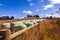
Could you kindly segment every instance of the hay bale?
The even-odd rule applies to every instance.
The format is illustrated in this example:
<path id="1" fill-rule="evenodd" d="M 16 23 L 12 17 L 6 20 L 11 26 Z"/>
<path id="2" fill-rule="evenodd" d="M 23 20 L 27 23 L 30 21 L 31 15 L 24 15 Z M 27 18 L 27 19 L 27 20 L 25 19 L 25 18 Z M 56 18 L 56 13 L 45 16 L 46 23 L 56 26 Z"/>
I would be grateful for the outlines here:
<path id="1" fill-rule="evenodd" d="M 5 23 L 1 24 L 1 27 L 4 28 L 10 28 L 10 23 Z"/>
<path id="2" fill-rule="evenodd" d="M 13 22 L 9 25 L 11 25 L 11 29 L 16 32 L 17 31 L 27 28 L 25 24 L 22 23 L 24 22 L 19 21 L 17 22 Z"/>
<path id="3" fill-rule="evenodd" d="M 33 25 L 33 22 L 27 21 L 29 22 L 24 22 L 24 24 L 28 27 Z"/>

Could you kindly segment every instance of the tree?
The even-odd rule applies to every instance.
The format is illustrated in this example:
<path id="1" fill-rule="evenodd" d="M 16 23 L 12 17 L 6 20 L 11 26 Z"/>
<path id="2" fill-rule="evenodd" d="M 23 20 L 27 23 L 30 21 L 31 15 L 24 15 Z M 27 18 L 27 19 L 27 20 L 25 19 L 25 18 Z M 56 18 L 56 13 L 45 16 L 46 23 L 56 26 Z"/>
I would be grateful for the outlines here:
<path id="1" fill-rule="evenodd" d="M 39 15 L 35 15 L 32 17 L 38 17 L 39 19 Z"/>
<path id="2" fill-rule="evenodd" d="M 6 20 L 10 19 L 9 18 L 9 16 L 2 16 L 1 19 Z"/>
<path id="3" fill-rule="evenodd" d="M 10 20 L 14 19 L 14 16 L 8 17 L 10 16 L 2 16 L 1 15 L 0 20 L 7 20 L 12 19 Z"/>
<path id="4" fill-rule="evenodd" d="M 0 21 L 2 19 L 0 16 Z"/>
<path id="5" fill-rule="evenodd" d="M 11 20 L 14 19 L 14 16 L 11 16 L 10 18 Z"/>
<path id="6" fill-rule="evenodd" d="M 9 18 L 9 16 L 4 17 L 6 18 L 7 21 Z"/>
<path id="7" fill-rule="evenodd" d="M 50 16 L 50 20 L 52 17 L 53 16 Z"/>
<path id="8" fill-rule="evenodd" d="M 45 19 L 45 17 L 42 18 Z"/>
<path id="9" fill-rule="evenodd" d="M 27 17 L 32 17 L 32 15 L 27 15 Z"/>
<path id="10" fill-rule="evenodd" d="M 6 18 L 3 16 L 1 16 L 2 20 L 4 20 Z"/>
<path id="11" fill-rule="evenodd" d="M 49 19 L 49 17 L 46 18 Z"/>

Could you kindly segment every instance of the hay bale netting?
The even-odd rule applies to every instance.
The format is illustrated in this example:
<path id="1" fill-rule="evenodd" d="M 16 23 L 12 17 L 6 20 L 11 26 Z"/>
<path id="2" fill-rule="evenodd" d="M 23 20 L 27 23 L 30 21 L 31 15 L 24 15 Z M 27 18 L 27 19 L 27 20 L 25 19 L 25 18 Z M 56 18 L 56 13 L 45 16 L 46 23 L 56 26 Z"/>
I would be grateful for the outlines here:
<path id="1" fill-rule="evenodd" d="M 24 22 L 23 23 L 27 20 L 23 20 L 20 22 Z"/>
<path id="2" fill-rule="evenodd" d="M 31 20 L 31 22 L 35 23 L 35 24 L 40 22 L 38 21 L 40 20 Z"/>
<path id="3" fill-rule="evenodd" d="M 15 32 L 23 29 L 27 28 L 25 24 L 22 23 L 24 22 L 18 21 L 17 22 L 13 22 L 9 25 L 11 25 L 11 30 Z"/>
<path id="4" fill-rule="evenodd" d="M 1 23 L 1 28 L 4 29 L 6 28 L 10 28 L 10 23 L 3 23 L 2 25 Z"/>
<path id="5" fill-rule="evenodd" d="M 38 22 L 35 20 L 33 20 L 29 21 L 35 24 Z"/>
<path id="6" fill-rule="evenodd" d="M 38 23 L 41 21 L 39 19 L 35 21 Z"/>
<path id="7" fill-rule="evenodd" d="M 33 25 L 33 22 L 27 21 L 25 21 L 24 24 L 28 27 Z"/>

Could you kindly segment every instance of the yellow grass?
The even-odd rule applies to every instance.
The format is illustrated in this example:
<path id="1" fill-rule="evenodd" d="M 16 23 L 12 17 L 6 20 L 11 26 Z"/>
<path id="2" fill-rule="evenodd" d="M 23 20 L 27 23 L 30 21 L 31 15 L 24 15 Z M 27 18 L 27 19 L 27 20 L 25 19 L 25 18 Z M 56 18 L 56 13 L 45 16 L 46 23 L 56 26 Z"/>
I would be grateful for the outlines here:
<path id="1" fill-rule="evenodd" d="M 45 21 L 41 22 L 41 24 L 40 24 L 40 33 L 42 34 L 42 37 L 43 37 L 42 40 L 60 40 L 60 31 L 59 30 L 60 30 L 60 25 L 59 25 L 60 23 L 59 23 L 60 22 L 60 19 L 53 19 L 53 20 L 51 20 L 49 19 L 49 20 L 45 20 Z M 58 21 L 59 20 L 59 22 Z M 58 24 L 59 23 L 59 24 Z"/>

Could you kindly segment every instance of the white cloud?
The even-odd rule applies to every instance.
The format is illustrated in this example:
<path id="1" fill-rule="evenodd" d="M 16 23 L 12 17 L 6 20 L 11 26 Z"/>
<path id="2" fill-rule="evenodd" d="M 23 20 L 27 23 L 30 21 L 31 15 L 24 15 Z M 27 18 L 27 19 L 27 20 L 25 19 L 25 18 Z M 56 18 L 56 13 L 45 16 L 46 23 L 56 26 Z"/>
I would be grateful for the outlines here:
<path id="1" fill-rule="evenodd" d="M 17 16 L 17 14 L 7 15 L 9 14 L 4 14 L 0 15 L 1 16 Z"/>
<path id="2" fill-rule="evenodd" d="M 47 0 L 50 1 L 51 4 L 60 4 L 60 0 Z"/>
<path id="3" fill-rule="evenodd" d="M 39 12 L 38 8 L 36 11 L 37 12 Z"/>
<path id="4" fill-rule="evenodd" d="M 3 6 L 3 4 L 0 4 L 0 6 Z"/>
<path id="5" fill-rule="evenodd" d="M 60 9 L 56 9 L 53 11 L 58 11 Z"/>
<path id="6" fill-rule="evenodd" d="M 49 1 L 48 5 L 45 5 L 44 9 L 47 10 L 49 8 L 53 8 L 55 4 L 60 4 L 60 0 L 47 0 Z"/>
<path id="7" fill-rule="evenodd" d="M 60 9 L 56 9 L 56 13 L 60 14 Z"/>
<path id="8" fill-rule="evenodd" d="M 30 14 L 34 13 L 33 12 L 29 10 L 23 10 L 23 13 Z"/>
<path id="9" fill-rule="evenodd" d="M 33 0 L 26 0 L 30 2 Z"/>
<path id="10" fill-rule="evenodd" d="M 55 6 L 51 4 L 52 5 L 49 4 L 47 5 L 45 5 L 44 8 L 46 10 L 49 8 L 53 8 Z"/>
<path id="11" fill-rule="evenodd" d="M 34 6 L 35 4 L 34 3 L 30 3 L 30 6 Z"/>
<path id="12" fill-rule="evenodd" d="M 46 14 L 46 17 L 51 17 L 49 16 L 56 17 L 60 17 L 60 15 L 58 14 L 52 14 L 54 15 L 50 14 Z"/>

